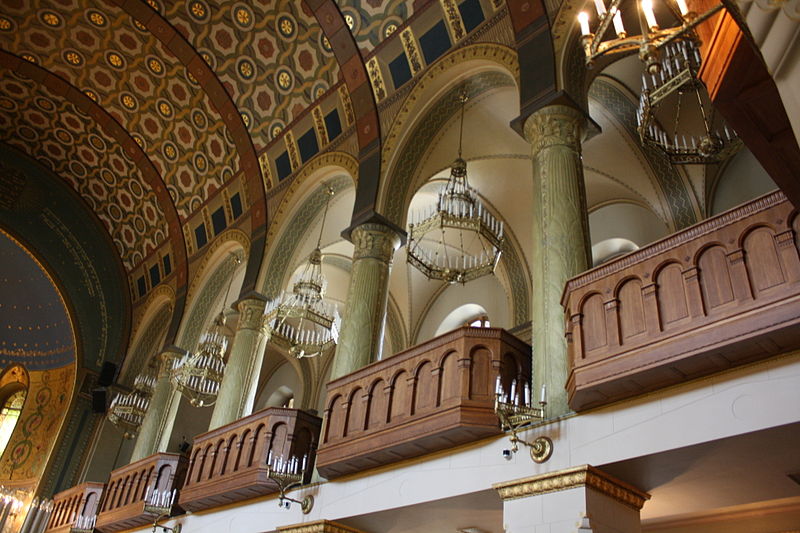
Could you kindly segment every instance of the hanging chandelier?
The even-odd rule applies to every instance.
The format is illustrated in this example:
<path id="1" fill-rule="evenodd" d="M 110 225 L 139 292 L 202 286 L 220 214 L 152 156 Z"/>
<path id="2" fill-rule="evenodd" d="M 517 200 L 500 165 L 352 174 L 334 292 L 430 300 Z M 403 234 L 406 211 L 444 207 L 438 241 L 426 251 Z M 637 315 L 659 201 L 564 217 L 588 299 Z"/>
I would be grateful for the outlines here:
<path id="1" fill-rule="evenodd" d="M 192 406 L 199 407 L 210 406 L 215 403 L 223 377 L 225 369 L 224 357 L 228 347 L 229 340 L 225 330 L 226 319 L 223 310 L 215 319 L 211 329 L 202 335 L 197 352 L 187 352 L 181 357 L 174 360 L 171 378 L 178 391 L 187 398 Z M 231 274 L 224 302 L 227 302 L 233 278 L 233 272 Z M 239 257 L 233 255 L 236 266 L 240 263 Z"/>
<path id="2" fill-rule="evenodd" d="M 408 262 L 430 279 L 441 280 L 450 283 L 464 283 L 493 273 L 502 253 L 504 225 L 493 216 L 483 205 L 476 190 L 468 184 L 466 162 L 462 157 L 464 106 L 467 100 L 466 92 L 459 94 L 461 105 L 458 156 L 451 167 L 449 178 L 438 194 L 436 203 L 410 215 L 407 252 Z"/>
<path id="3" fill-rule="evenodd" d="M 291 292 L 283 291 L 280 297 L 270 302 L 265 312 L 266 322 L 271 333 L 271 340 L 297 358 L 312 357 L 319 355 L 337 343 L 341 319 L 339 315 L 337 305 L 324 299 L 327 282 L 322 272 L 321 240 L 330 201 L 335 192 L 329 185 L 326 191 L 328 196 L 325 206 L 317 244 L 300 274 L 293 280 Z"/>
<path id="4" fill-rule="evenodd" d="M 713 128 L 713 118 L 708 109 L 710 105 L 705 88 L 698 75 L 701 63 L 699 44 L 695 38 L 685 37 L 667 44 L 663 49 L 662 68 L 655 74 L 644 72 L 642 76 L 642 90 L 637 116 L 638 132 L 642 143 L 660 151 L 674 164 L 707 164 L 721 162 L 741 145 L 737 136 L 725 124 L 720 131 Z M 661 124 L 669 125 L 669 132 Z"/>
<path id="5" fill-rule="evenodd" d="M 133 438 L 137 435 L 149 405 L 152 394 L 155 387 L 156 379 L 154 372 L 149 371 L 136 376 L 133 390 L 129 393 L 118 393 L 111 402 L 107 417 L 112 423 L 123 431 L 123 437 L 129 439 Z"/>
<path id="6" fill-rule="evenodd" d="M 586 64 L 591 67 L 596 60 L 604 56 L 638 51 L 640 59 L 645 63 L 646 69 L 650 74 L 656 74 L 661 68 L 661 52 L 666 45 L 693 33 L 693 29 L 721 10 L 724 6 L 720 3 L 700 15 L 689 10 L 685 0 L 676 0 L 678 11 L 677 24 L 667 28 L 661 28 L 656 18 L 653 6 L 653 0 L 641 0 L 637 4 L 640 35 L 629 35 L 624 25 L 620 5 L 623 0 L 612 0 L 609 6 L 605 6 L 605 0 L 594 0 L 598 20 L 594 32 L 590 28 L 589 14 L 585 11 L 579 12 L 578 21 L 581 29 L 583 46 L 586 58 Z M 610 32 L 612 37 L 606 38 Z M 613 34 L 610 28 L 613 24 Z M 668 8 L 673 11 L 671 4 Z"/>

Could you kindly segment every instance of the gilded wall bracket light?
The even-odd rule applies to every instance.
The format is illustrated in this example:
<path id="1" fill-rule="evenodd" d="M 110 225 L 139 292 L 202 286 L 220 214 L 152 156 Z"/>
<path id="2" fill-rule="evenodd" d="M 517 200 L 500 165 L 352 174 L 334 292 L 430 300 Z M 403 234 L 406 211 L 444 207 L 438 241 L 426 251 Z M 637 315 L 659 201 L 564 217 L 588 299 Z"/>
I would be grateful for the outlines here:
<path id="1" fill-rule="evenodd" d="M 537 463 L 544 463 L 551 457 L 553 450 L 553 442 L 548 436 L 538 436 L 532 441 L 525 440 L 518 435 L 520 431 L 531 424 L 545 420 L 546 396 L 546 388 L 543 384 L 538 408 L 532 405 L 531 399 L 530 386 L 526 383 L 518 388 L 516 380 L 512 380 L 509 392 L 504 389 L 500 376 L 497 376 L 495 395 L 495 411 L 503 430 L 512 432 L 509 437 L 512 447 L 503 451 L 504 458 L 511 460 L 512 454 L 517 453 L 520 444 L 529 448 L 531 459 Z"/>
<path id="2" fill-rule="evenodd" d="M 280 508 L 288 509 L 291 503 L 295 503 L 299 505 L 303 514 L 308 514 L 312 510 L 314 503 L 314 499 L 313 495 L 307 495 L 301 500 L 295 499 L 286 495 L 287 491 L 302 485 L 307 473 L 308 461 L 308 455 L 301 458 L 297 457 L 293 457 L 285 459 L 270 452 L 267 459 L 268 471 L 268 478 L 275 482 L 279 490 L 279 500 L 278 504 Z"/>

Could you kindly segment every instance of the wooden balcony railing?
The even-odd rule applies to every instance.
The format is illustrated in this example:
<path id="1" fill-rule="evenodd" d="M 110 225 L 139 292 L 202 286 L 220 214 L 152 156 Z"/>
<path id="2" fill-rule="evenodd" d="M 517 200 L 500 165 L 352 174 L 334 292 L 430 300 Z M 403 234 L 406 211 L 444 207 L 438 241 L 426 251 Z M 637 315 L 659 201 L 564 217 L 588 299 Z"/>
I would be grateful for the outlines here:
<path id="1" fill-rule="evenodd" d="M 224 426 L 196 437 L 191 453 L 188 472 L 180 497 L 180 505 L 187 510 L 194 511 L 222 505 L 279 491 L 277 485 L 268 478 L 267 458 L 270 454 L 275 457 L 308 457 L 308 461 L 312 466 L 319 439 L 321 419 L 308 413 L 294 409 L 280 408 L 268 408 Z M 309 468 L 304 482 L 308 483 L 313 469 Z"/>
<path id="2" fill-rule="evenodd" d="M 50 533 L 68 533 L 78 522 L 79 526 L 90 523 L 96 516 L 105 486 L 103 483 L 86 482 L 56 494 L 53 498 L 53 508 L 45 532 Z"/>
<path id="3" fill-rule="evenodd" d="M 578 411 L 756 360 L 800 346 L 800 265 L 797 242 L 800 219 L 781 192 L 775 192 L 705 221 L 570 280 L 566 286 L 562 302 L 566 311 L 570 374 L 567 385 L 571 407 Z"/>
<path id="4" fill-rule="evenodd" d="M 501 375 L 507 391 L 512 380 L 516 378 L 520 388 L 531 379 L 531 347 L 503 330 L 496 328 L 475 328 L 463 327 L 363 368 L 328 384 L 325 435 L 317 457 L 317 469 L 322 475 L 331 478 L 443 449 L 500 433 L 499 423 L 494 411 L 496 375 Z"/>
<path id="5" fill-rule="evenodd" d="M 187 458 L 181 455 L 168 453 L 158 453 L 113 471 L 110 477 L 105 497 L 100 508 L 96 526 L 98 530 L 104 533 L 137 527 L 151 523 L 158 516 L 145 510 L 146 504 L 150 503 L 154 494 L 165 494 L 178 489 L 182 484 L 186 470 Z M 176 507 L 171 514 L 181 511 Z"/>

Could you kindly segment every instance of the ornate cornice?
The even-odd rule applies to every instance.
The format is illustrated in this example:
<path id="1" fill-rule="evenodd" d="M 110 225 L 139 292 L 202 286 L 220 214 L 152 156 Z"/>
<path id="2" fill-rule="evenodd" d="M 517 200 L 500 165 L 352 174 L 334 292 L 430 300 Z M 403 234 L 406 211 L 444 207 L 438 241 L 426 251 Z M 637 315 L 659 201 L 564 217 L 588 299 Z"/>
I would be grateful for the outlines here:
<path id="1" fill-rule="evenodd" d="M 279 527 L 276 530 L 282 533 L 365 533 L 361 531 L 353 528 L 351 528 L 335 522 L 324 520 L 320 520 L 320 521 L 302 524 Z"/>
<path id="2" fill-rule="evenodd" d="M 650 495 L 590 465 L 583 465 L 566 469 L 508 482 L 494 484 L 493 487 L 504 501 L 533 496 L 583 487 L 589 487 L 626 505 L 638 511 L 650 497 Z"/>

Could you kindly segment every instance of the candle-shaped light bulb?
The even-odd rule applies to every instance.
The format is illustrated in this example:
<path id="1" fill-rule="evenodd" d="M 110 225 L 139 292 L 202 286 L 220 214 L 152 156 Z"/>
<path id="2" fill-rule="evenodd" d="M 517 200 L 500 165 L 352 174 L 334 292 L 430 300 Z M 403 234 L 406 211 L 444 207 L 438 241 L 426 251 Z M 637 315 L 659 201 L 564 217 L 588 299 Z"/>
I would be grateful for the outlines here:
<path id="1" fill-rule="evenodd" d="M 658 28 L 658 24 L 655 18 L 653 9 L 652 0 L 642 0 L 641 5 L 642 10 L 644 15 L 649 29 Z"/>
<path id="2" fill-rule="evenodd" d="M 612 19 L 616 34 L 620 37 L 623 37 L 627 35 L 623 23 L 621 16 L 621 12 L 617 9 L 614 14 Z"/>
<path id="3" fill-rule="evenodd" d="M 594 1 L 596 10 L 597 10 L 598 16 L 602 18 L 606 13 L 606 8 L 604 2 L 604 0 L 596 0 Z"/>
<path id="4" fill-rule="evenodd" d="M 585 36 L 590 34 L 589 25 L 589 20 L 588 13 L 583 11 L 578 14 L 578 19 L 581 29 L 581 34 Z"/>
<path id="5" fill-rule="evenodd" d="M 688 12 L 688 7 L 686 3 L 686 0 L 676 0 L 680 12 L 682 16 L 686 16 Z"/>
<path id="6" fill-rule="evenodd" d="M 516 403 L 516 387 L 517 383 L 515 378 L 511 383 L 510 393 L 510 397 L 511 403 Z"/>
<path id="7" fill-rule="evenodd" d="M 542 404 L 546 404 L 546 384 L 542 384 L 540 398 L 540 403 Z"/>
<path id="8" fill-rule="evenodd" d="M 497 395 L 501 394 L 502 391 L 501 378 L 498 374 L 496 381 L 495 394 Z"/>

